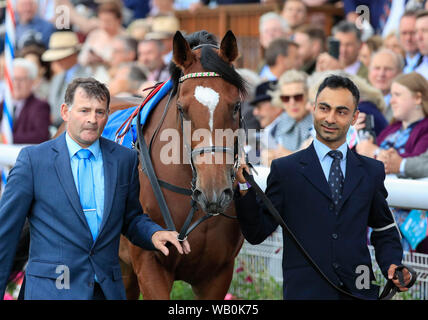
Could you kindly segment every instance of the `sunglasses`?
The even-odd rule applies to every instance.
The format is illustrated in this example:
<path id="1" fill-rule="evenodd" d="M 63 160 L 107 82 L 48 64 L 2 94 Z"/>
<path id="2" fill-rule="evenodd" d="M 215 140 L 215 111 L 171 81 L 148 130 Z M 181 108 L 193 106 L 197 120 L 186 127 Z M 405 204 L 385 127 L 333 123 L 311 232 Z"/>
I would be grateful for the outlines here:
<path id="1" fill-rule="evenodd" d="M 280 95 L 281 102 L 288 103 L 292 97 L 295 102 L 302 102 L 304 97 L 304 94 L 297 94 L 295 95 Z"/>

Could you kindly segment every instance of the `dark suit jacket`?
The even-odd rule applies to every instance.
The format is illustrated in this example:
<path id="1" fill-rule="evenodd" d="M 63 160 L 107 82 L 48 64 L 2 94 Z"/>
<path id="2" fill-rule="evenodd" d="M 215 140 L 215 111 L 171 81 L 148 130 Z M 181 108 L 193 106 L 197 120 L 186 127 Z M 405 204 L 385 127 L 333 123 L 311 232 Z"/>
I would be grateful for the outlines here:
<path id="1" fill-rule="evenodd" d="M 305 249 L 331 281 L 344 287 L 353 294 L 364 298 L 377 299 L 379 287 L 371 284 L 369 289 L 357 289 L 356 282 L 358 275 L 356 269 L 360 264 L 369 267 L 371 279 L 374 279 L 369 251 L 367 247 L 367 226 L 380 230 L 372 232 L 371 241 L 375 248 L 377 260 L 385 277 L 390 264 L 401 264 L 402 248 L 399 234 L 386 201 L 387 192 L 384 186 L 384 169 L 381 162 L 361 156 L 348 149 L 345 180 L 342 200 L 336 211 L 331 198 L 331 193 L 312 143 L 307 149 L 273 161 L 267 183 L 266 194 Z M 289 238 L 284 235 L 283 261 L 284 299 L 339 299 L 343 297 L 315 272 Z M 262 243 L 278 226 L 259 200 L 258 202 L 254 191 L 251 187 L 246 195 L 236 200 L 238 218 L 245 238 L 252 244 Z"/>
<path id="2" fill-rule="evenodd" d="M 46 141 L 50 138 L 49 130 L 50 120 L 50 107 L 48 103 L 37 98 L 32 94 L 26 101 L 23 108 L 18 117 L 13 124 L 13 143 L 18 144 L 37 144 Z M 1 120 L 3 113 L 3 102 L 1 102 L 0 119 Z"/>
<path id="3" fill-rule="evenodd" d="M 41 144 L 24 148 L 20 153 L 15 166 L 10 172 L 7 184 L 0 202 L 0 296 L 3 296 L 21 229 L 27 216 L 30 224 L 31 243 L 26 274 L 25 299 L 92 299 L 95 274 L 107 299 L 126 299 L 118 255 L 120 234 L 124 234 L 133 244 L 149 249 L 155 249 L 150 239 L 153 233 L 163 229 L 142 212 L 139 199 L 138 160 L 136 152 L 106 139 L 100 137 L 100 146 L 102 151 L 105 180 L 105 198 L 103 218 L 97 238 L 94 242 L 80 203 L 79 196 L 74 182 L 64 133 L 57 138 Z M 65 266 L 69 269 L 69 289 L 58 288 L 57 283 L 59 277 L 64 274 Z"/>

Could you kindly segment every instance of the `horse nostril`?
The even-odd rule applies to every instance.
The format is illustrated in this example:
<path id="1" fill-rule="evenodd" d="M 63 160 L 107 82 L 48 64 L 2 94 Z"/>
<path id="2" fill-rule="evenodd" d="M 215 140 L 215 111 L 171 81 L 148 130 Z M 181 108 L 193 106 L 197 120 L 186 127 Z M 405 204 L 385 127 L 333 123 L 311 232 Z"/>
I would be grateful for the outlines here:
<path id="1" fill-rule="evenodd" d="M 220 202 L 222 205 L 223 206 L 229 203 L 233 198 L 233 192 L 231 188 L 228 188 L 224 189 L 220 197 Z"/>
<path id="2" fill-rule="evenodd" d="M 203 194 L 199 189 L 195 189 L 193 192 L 193 195 L 192 196 L 195 201 L 200 202 L 201 202 L 203 195 Z"/>

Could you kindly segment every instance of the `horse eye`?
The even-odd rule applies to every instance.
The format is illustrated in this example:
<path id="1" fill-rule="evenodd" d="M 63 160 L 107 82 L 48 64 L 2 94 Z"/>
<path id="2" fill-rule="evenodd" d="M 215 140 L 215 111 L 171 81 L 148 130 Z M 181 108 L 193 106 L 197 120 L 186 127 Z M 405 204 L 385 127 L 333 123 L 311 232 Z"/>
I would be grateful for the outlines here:
<path id="1" fill-rule="evenodd" d="M 234 113 L 234 115 L 240 111 L 241 107 L 241 102 L 237 102 L 234 106 L 233 115 Z"/>
<path id="2" fill-rule="evenodd" d="M 177 109 L 182 113 L 184 113 L 184 111 L 183 107 L 179 104 L 177 104 Z"/>

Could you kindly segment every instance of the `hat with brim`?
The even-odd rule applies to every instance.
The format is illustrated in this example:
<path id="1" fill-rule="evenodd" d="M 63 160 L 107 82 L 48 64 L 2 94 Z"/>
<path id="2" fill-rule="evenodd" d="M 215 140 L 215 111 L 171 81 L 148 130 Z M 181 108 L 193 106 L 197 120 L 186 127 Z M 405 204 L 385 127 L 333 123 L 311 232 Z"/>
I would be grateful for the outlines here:
<path id="1" fill-rule="evenodd" d="M 145 40 L 160 40 L 167 39 L 173 37 L 176 31 L 180 29 L 180 24 L 178 19 L 174 16 L 160 16 L 153 18 L 151 29 L 151 31 L 145 36 Z"/>
<path id="2" fill-rule="evenodd" d="M 265 101 L 269 101 L 273 98 L 268 94 L 269 89 L 270 91 L 275 90 L 275 86 L 277 83 L 276 79 L 275 81 L 269 81 L 263 82 L 258 85 L 255 90 L 255 96 L 253 100 L 249 102 L 249 104 L 254 106 L 261 102 Z"/>
<path id="3" fill-rule="evenodd" d="M 51 35 L 49 42 L 49 48 L 44 52 L 42 56 L 42 60 L 48 62 L 60 60 L 70 56 L 80 51 L 81 45 L 78 40 L 77 36 L 74 32 L 70 32 L 56 32 Z"/>

